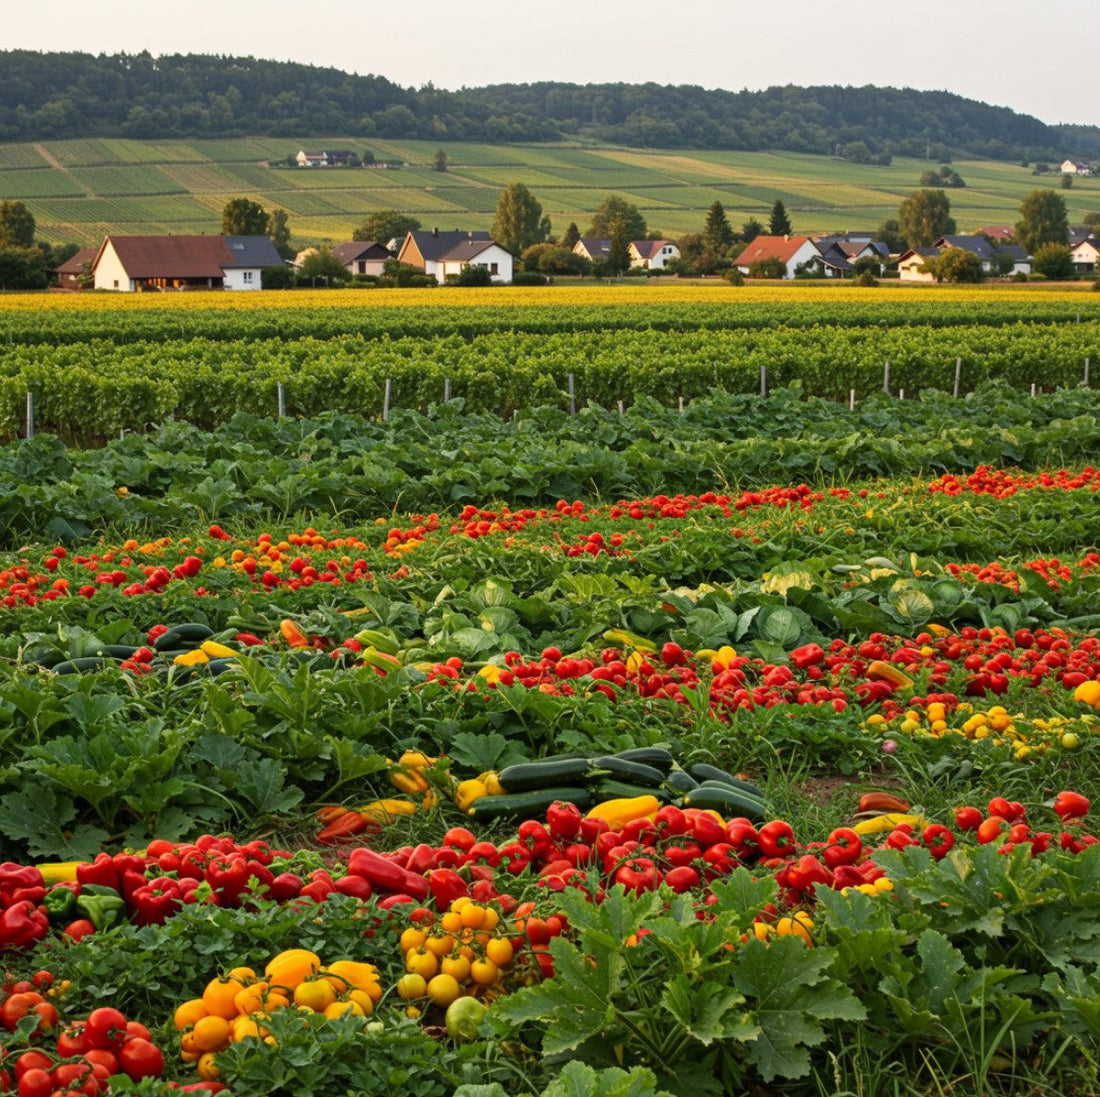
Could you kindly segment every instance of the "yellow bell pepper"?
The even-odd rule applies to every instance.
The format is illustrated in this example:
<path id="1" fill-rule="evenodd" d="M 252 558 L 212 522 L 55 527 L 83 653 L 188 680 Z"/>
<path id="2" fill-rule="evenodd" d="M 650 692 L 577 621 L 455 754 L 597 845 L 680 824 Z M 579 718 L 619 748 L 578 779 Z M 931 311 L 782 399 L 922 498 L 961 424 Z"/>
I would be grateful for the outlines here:
<path id="1" fill-rule="evenodd" d="M 37 866 L 42 875 L 46 886 L 62 882 L 73 882 L 77 880 L 77 867 L 84 862 L 72 861 L 70 862 L 42 863 Z"/>
<path id="2" fill-rule="evenodd" d="M 200 648 L 209 658 L 235 658 L 239 655 L 238 651 L 225 645 L 212 640 L 206 640 L 201 643 Z"/>
<path id="3" fill-rule="evenodd" d="M 209 656 L 200 647 L 189 651 L 181 653 L 173 658 L 174 665 L 186 667 L 207 664 L 210 660 Z"/>

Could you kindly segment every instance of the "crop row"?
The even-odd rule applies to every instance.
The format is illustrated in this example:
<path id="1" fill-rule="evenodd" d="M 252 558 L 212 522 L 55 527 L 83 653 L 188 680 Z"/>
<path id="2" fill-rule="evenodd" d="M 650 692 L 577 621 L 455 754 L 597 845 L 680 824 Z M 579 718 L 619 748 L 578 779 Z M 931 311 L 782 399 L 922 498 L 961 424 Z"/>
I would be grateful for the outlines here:
<path id="1" fill-rule="evenodd" d="M 465 339 L 457 335 L 369 339 L 361 337 L 218 341 L 200 337 L 116 345 L 104 340 L 58 347 L 46 345 L 0 348 L 0 437 L 15 438 L 24 422 L 27 393 L 33 393 L 36 428 L 70 437 L 101 438 L 176 418 L 210 430 L 240 412 L 263 416 L 275 414 L 281 389 L 287 414 L 311 416 L 338 409 L 370 417 L 382 416 L 388 387 L 390 406 L 424 411 L 449 395 L 462 398 L 466 411 L 507 417 L 523 407 L 634 404 L 647 397 L 666 405 L 708 397 L 717 392 L 759 393 L 763 379 L 768 389 L 798 384 L 806 394 L 846 402 L 884 389 L 911 396 L 930 389 L 966 393 L 985 380 L 999 379 L 1020 390 L 1074 386 L 1100 372 L 1100 346 L 1095 325 L 1016 325 L 996 328 L 977 326 L 941 330 L 926 326 L 701 331 L 596 331 L 549 334 L 498 332 Z"/>

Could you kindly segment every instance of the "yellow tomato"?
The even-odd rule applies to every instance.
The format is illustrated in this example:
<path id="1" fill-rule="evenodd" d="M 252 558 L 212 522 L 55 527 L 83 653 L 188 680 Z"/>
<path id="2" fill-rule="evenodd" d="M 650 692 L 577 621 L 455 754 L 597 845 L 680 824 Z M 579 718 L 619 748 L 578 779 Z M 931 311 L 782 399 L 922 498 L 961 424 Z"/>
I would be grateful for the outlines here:
<path id="1" fill-rule="evenodd" d="M 471 962 L 466 956 L 456 954 L 442 958 L 440 965 L 440 972 L 452 976 L 462 984 L 469 978 Z"/>
<path id="2" fill-rule="evenodd" d="M 197 998 L 183 1002 L 176 1008 L 173 1018 L 175 1027 L 180 1031 L 193 1025 L 200 1019 L 209 1014 L 202 999 Z"/>
<path id="3" fill-rule="evenodd" d="M 486 957 L 499 968 L 507 966 L 513 960 L 514 950 L 513 946 L 509 938 L 492 938 L 485 946 Z"/>
<path id="4" fill-rule="evenodd" d="M 235 1017 L 239 1011 L 235 1004 L 235 997 L 245 988 L 241 982 L 234 978 L 215 978 L 208 983 L 202 995 L 202 1002 L 208 1014 L 228 1019 Z"/>
<path id="5" fill-rule="evenodd" d="M 322 1012 L 336 1000 L 336 991 L 331 982 L 324 978 L 317 978 L 304 981 L 295 988 L 293 999 L 296 1005 L 306 1007 L 315 1012 Z"/>
<path id="6" fill-rule="evenodd" d="M 411 1001 L 425 996 L 427 983 L 423 976 L 416 973 L 408 973 L 399 979 L 396 986 L 399 997 L 405 1001 Z"/>
<path id="7" fill-rule="evenodd" d="M 202 1052 L 211 1052 L 219 1050 L 229 1043 L 231 1032 L 229 1022 L 224 1017 L 210 1015 L 197 1021 L 191 1034 L 191 1046 L 187 1050 L 196 1050 Z"/>
<path id="8" fill-rule="evenodd" d="M 426 980 L 438 973 L 439 967 L 439 958 L 425 948 L 420 948 L 406 953 L 406 968 L 407 972 L 419 974 Z"/>
<path id="9" fill-rule="evenodd" d="M 433 977 L 427 984 L 427 993 L 434 1004 L 444 1008 L 461 995 L 462 989 L 455 976 L 440 973 Z"/>
<path id="10" fill-rule="evenodd" d="M 214 1081 L 219 1077 L 221 1072 L 216 1063 L 214 1054 L 207 1053 L 202 1055 L 198 1061 L 197 1067 L 198 1073 L 201 1079 L 207 1081 Z"/>
<path id="11" fill-rule="evenodd" d="M 499 969 L 493 961 L 488 959 L 477 959 L 471 964 L 470 977 L 475 984 L 482 986 L 489 986 L 499 978 Z"/>

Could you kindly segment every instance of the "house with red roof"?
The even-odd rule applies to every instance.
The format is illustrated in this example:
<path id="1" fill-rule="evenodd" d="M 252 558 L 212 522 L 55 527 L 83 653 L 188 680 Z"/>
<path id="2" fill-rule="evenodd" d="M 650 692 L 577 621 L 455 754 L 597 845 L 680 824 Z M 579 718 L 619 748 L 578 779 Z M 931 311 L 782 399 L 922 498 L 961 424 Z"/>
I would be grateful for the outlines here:
<path id="1" fill-rule="evenodd" d="M 678 247 L 673 241 L 665 239 L 643 240 L 631 241 L 628 246 L 628 254 L 631 267 L 652 270 L 662 270 L 673 260 L 680 257 L 680 251 Z"/>
<path id="2" fill-rule="evenodd" d="M 92 265 L 94 289 L 127 292 L 214 289 L 237 290 L 258 290 L 262 288 L 262 270 L 285 265 L 270 239 L 265 236 L 121 236 L 109 235 L 99 248 Z"/>
<path id="3" fill-rule="evenodd" d="M 735 268 L 747 275 L 753 263 L 773 259 L 777 259 L 784 264 L 786 272 L 783 277 L 789 279 L 794 278 L 799 268 L 806 269 L 821 258 L 821 254 L 812 239 L 807 236 L 769 236 L 763 235 L 755 238 L 734 261 Z"/>
<path id="4" fill-rule="evenodd" d="M 87 271 L 93 262 L 98 251 L 97 247 L 77 251 L 74 255 L 53 270 L 57 278 L 57 285 L 59 289 L 78 291 L 88 288 L 85 282 Z"/>

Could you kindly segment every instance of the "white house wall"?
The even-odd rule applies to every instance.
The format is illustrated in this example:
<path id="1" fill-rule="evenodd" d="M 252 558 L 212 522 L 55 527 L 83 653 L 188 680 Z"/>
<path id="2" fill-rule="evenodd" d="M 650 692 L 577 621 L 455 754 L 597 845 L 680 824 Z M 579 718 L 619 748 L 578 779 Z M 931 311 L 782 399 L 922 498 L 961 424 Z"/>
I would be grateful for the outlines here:
<path id="1" fill-rule="evenodd" d="M 261 270 L 257 268 L 253 269 L 243 268 L 231 269 L 224 269 L 224 280 L 223 285 L 226 290 L 237 290 L 241 291 L 258 290 L 262 288 Z"/>
<path id="2" fill-rule="evenodd" d="M 94 268 L 94 289 L 99 290 L 112 290 L 122 292 L 131 292 L 133 288 L 129 277 L 111 243 L 108 242 Z"/>

